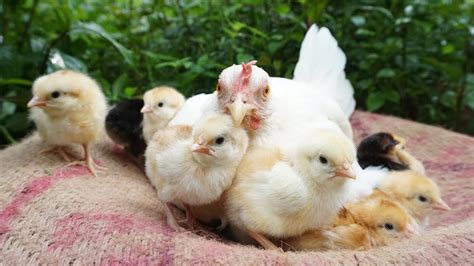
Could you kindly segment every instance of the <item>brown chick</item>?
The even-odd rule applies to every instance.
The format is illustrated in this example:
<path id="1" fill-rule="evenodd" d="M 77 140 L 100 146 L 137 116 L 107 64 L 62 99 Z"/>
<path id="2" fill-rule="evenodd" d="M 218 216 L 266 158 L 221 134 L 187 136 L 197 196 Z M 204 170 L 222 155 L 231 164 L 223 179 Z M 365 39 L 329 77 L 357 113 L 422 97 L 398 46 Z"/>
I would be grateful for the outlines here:
<path id="1" fill-rule="evenodd" d="M 391 199 L 385 194 L 379 191 L 375 190 L 372 195 L 357 202 L 347 204 L 345 208 L 341 210 L 338 216 L 333 222 L 331 226 L 325 229 L 309 231 L 301 236 L 287 240 L 288 244 L 297 250 L 341 250 L 339 249 L 366 250 L 375 247 L 386 245 L 395 240 L 412 235 L 417 233 L 412 224 L 414 222 L 402 205 Z"/>
<path id="2" fill-rule="evenodd" d="M 106 169 L 94 163 L 90 153 L 90 146 L 104 133 L 104 124 L 107 106 L 105 97 L 102 92 L 98 84 L 91 78 L 84 74 L 68 70 L 62 70 L 40 77 L 33 83 L 32 91 L 33 97 L 28 103 L 28 107 L 31 108 L 30 117 L 35 123 L 41 137 L 44 141 L 53 147 L 41 152 L 57 151 L 65 160 L 70 161 L 69 157 L 61 147 L 72 143 L 82 145 L 85 154 L 83 162 L 73 162 L 84 164 L 91 172 L 95 176 L 96 174 L 95 169 Z"/>
<path id="3" fill-rule="evenodd" d="M 379 182 L 378 188 L 386 193 L 393 198 L 400 202 L 417 221 L 422 226 L 426 226 L 429 221 L 429 216 L 432 210 L 438 210 L 449 211 L 450 207 L 445 203 L 441 197 L 439 188 L 433 180 L 422 174 L 416 171 L 410 170 L 405 171 L 399 171 L 391 172 Z"/>
<path id="4" fill-rule="evenodd" d="M 399 171 L 411 169 L 426 175 L 424 165 L 412 155 L 405 150 L 406 141 L 401 137 L 391 133 L 380 132 L 371 135 L 362 140 L 357 149 L 357 156 L 360 166 L 364 169 L 371 166 L 377 167 L 380 166 L 391 171 Z"/>

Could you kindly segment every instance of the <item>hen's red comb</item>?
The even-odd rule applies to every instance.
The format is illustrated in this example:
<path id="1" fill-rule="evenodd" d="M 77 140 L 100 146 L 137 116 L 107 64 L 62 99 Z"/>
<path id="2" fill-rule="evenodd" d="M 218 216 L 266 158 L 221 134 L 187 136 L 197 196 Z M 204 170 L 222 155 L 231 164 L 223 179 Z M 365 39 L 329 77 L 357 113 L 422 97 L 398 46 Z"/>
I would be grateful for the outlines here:
<path id="1" fill-rule="evenodd" d="M 242 63 L 243 72 L 249 75 L 250 75 L 252 70 L 251 66 L 256 64 L 257 62 L 257 60 L 252 60 L 247 63 L 243 63 L 242 61 L 241 65 Z"/>
<path id="2" fill-rule="evenodd" d="M 233 86 L 232 87 L 233 92 L 237 92 L 242 91 L 246 88 L 249 82 L 252 71 L 252 65 L 254 65 L 258 62 L 255 60 L 253 60 L 247 63 L 242 63 L 242 71 L 239 76 L 234 82 Z"/>

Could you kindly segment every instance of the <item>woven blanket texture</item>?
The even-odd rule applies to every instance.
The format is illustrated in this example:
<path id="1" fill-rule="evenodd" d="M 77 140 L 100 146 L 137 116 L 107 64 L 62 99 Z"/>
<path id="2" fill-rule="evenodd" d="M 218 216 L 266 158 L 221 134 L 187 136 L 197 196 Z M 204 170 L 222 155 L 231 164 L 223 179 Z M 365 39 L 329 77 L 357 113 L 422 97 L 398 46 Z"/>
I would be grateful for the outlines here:
<path id="1" fill-rule="evenodd" d="M 451 212 L 437 212 L 432 218 L 430 228 L 421 235 L 383 247 L 365 251 L 289 252 L 283 254 L 197 235 L 191 232 L 177 233 L 168 228 L 158 203 L 157 195 L 145 176 L 125 155 L 116 149 L 109 140 L 104 140 L 93 147 L 93 154 L 100 164 L 108 168 L 107 173 L 99 172 L 98 177 L 92 177 L 83 166 L 64 167 L 65 163 L 55 154 L 39 155 L 39 151 L 46 146 L 36 134 L 0 152 L 0 265 L 53 264 L 127 264 L 131 265 L 162 264 L 171 265 L 194 264 L 279 264 L 285 265 L 318 264 L 372 264 L 377 263 L 474 264 L 474 138 L 448 131 L 443 129 L 396 118 L 357 111 L 351 119 L 357 141 L 373 133 L 384 131 L 392 132 L 407 139 L 407 149 L 425 164 L 429 176 L 437 181 L 441 188 L 443 197 L 452 208 Z M 71 146 L 68 151 L 82 157 L 80 146 Z"/>

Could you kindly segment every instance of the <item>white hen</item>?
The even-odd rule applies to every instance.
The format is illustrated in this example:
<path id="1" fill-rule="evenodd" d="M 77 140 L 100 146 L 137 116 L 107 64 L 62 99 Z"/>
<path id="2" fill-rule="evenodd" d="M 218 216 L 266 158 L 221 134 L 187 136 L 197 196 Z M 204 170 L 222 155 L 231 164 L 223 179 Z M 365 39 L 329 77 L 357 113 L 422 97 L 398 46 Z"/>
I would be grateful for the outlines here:
<path id="1" fill-rule="evenodd" d="M 336 41 L 326 28 L 319 29 L 314 24 L 308 31 L 302 44 L 299 61 L 295 70 L 295 76 L 293 80 L 282 78 L 270 78 L 264 70 L 254 65 L 255 61 L 240 65 L 234 65 L 224 70 L 219 77 L 219 81 L 215 93 L 209 94 L 202 94 L 189 98 L 185 105 L 170 124 L 194 124 L 199 116 L 221 110 L 229 112 L 237 125 L 244 121 L 246 126 L 253 134 L 253 142 L 260 144 L 270 143 L 287 129 L 291 130 L 302 125 L 310 123 L 316 123 L 324 128 L 335 128 L 342 130 L 348 137 L 352 138 L 352 130 L 347 119 L 353 111 L 355 106 L 352 87 L 345 77 L 344 69 L 346 58 Z M 193 114 L 188 117 L 184 114 Z"/>

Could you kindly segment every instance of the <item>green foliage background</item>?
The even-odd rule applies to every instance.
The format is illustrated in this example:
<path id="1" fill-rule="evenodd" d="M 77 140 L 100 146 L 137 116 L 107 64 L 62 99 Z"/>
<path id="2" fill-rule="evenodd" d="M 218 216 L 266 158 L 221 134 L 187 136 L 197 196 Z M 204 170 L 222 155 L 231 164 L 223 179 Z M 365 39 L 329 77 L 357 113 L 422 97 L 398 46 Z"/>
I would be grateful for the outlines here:
<path id="1" fill-rule="evenodd" d="M 165 84 L 175 86 L 188 96 L 201 92 L 213 91 L 218 73 L 227 66 L 254 58 L 272 75 L 291 78 L 297 60 L 300 43 L 308 26 L 313 22 L 329 27 L 348 57 L 346 72 L 355 89 L 359 109 L 391 114 L 445 127 L 470 134 L 474 134 L 474 84 L 473 61 L 474 49 L 473 0 L 457 1 L 440 0 L 424 1 L 366 0 L 358 1 L 218 0 L 212 1 L 172 0 L 0 0 L 0 124 L 0 145 L 12 144 L 27 133 L 32 127 L 27 118 L 26 104 L 31 96 L 30 89 L 35 77 L 63 67 L 60 62 L 64 61 L 65 67 L 85 72 L 98 80 L 111 103 L 132 97 L 139 97 L 146 90 L 156 85 Z"/>

